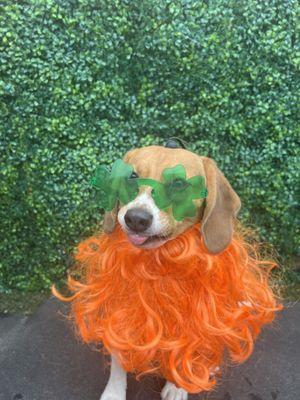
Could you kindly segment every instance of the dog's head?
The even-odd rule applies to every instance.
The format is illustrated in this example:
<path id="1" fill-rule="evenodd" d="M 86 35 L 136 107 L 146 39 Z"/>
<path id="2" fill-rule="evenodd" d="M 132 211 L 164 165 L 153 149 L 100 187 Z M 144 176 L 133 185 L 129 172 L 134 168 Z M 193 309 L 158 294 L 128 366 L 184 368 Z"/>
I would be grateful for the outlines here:
<path id="1" fill-rule="evenodd" d="M 149 178 L 161 181 L 163 170 L 180 164 L 184 166 L 188 178 L 198 175 L 204 176 L 208 193 L 207 198 L 193 200 L 197 208 L 196 216 L 178 221 L 174 218 L 171 209 L 160 210 L 155 203 L 151 193 L 153 189 L 148 186 L 140 187 L 138 195 L 134 200 L 125 205 L 118 204 L 113 211 L 105 213 L 104 222 L 104 231 L 108 233 L 112 232 L 117 221 L 128 236 L 128 240 L 135 246 L 146 249 L 153 248 L 163 245 L 166 241 L 173 239 L 191 226 L 201 221 L 201 232 L 205 245 L 210 253 L 216 254 L 224 250 L 231 241 L 233 232 L 233 221 L 240 207 L 240 200 L 225 177 L 212 159 L 199 156 L 185 149 L 156 146 L 150 146 L 128 151 L 122 160 L 133 166 L 135 176 L 141 178 Z"/>

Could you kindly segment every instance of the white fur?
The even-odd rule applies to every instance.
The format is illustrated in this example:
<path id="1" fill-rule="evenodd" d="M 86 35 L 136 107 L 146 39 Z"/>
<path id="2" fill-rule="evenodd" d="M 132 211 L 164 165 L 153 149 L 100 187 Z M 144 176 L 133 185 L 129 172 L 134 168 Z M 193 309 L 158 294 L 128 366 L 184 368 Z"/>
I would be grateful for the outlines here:
<path id="1" fill-rule="evenodd" d="M 124 217 L 127 211 L 133 208 L 140 207 L 148 211 L 152 214 L 153 218 L 151 226 L 144 232 L 150 236 L 159 234 L 163 231 L 164 225 L 161 217 L 159 208 L 156 205 L 150 193 L 144 192 L 136 197 L 135 199 L 126 205 L 121 208 L 118 213 L 118 221 L 125 232 L 127 228 Z"/>
<path id="2" fill-rule="evenodd" d="M 161 399 L 164 400 L 187 400 L 188 398 L 188 394 L 184 389 L 178 388 L 172 383 L 168 381 L 167 381 L 161 393 Z"/>
<path id="3" fill-rule="evenodd" d="M 118 362 L 116 358 L 113 355 L 111 358 L 111 366 L 109 379 L 104 391 L 99 400 L 126 400 L 127 379 L 127 375 Z M 161 393 L 161 400 L 188 400 L 188 393 L 183 389 L 178 388 L 171 382 L 167 381 Z"/>
<path id="4" fill-rule="evenodd" d="M 127 376 L 126 372 L 122 368 L 114 356 L 111 356 L 111 363 L 110 376 L 107 384 L 103 393 L 100 398 L 100 400 L 126 400 Z"/>

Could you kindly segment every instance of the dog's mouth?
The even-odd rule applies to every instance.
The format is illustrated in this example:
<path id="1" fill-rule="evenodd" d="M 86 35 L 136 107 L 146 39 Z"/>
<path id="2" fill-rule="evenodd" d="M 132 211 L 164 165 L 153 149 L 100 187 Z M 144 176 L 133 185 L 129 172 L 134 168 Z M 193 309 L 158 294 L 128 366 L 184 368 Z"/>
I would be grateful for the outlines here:
<path id="1" fill-rule="evenodd" d="M 142 248 L 154 248 L 158 247 L 162 245 L 170 239 L 171 235 L 146 235 L 134 233 L 127 232 L 127 236 L 130 243 L 137 247 Z"/>

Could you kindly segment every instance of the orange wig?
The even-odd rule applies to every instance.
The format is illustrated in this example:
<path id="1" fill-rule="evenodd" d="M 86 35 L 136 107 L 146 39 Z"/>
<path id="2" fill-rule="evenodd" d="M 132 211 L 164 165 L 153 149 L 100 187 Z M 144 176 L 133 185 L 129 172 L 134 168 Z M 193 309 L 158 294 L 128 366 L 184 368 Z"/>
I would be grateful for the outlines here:
<path id="1" fill-rule="evenodd" d="M 111 235 L 103 234 L 92 237 L 79 244 L 76 259 L 82 266 L 82 281 L 69 277 L 68 285 L 73 295 L 67 299 L 53 290 L 60 299 L 72 301 L 72 315 L 79 333 L 85 343 L 102 343 L 107 351 L 116 355 L 123 368 L 138 375 L 157 373 L 191 393 L 210 390 L 217 381 L 211 372 L 221 365 L 226 350 L 232 361 L 240 363 L 247 359 L 253 350 L 253 344 L 263 325 L 273 320 L 275 311 L 281 308 L 277 303 L 268 282 L 269 273 L 275 263 L 260 260 L 253 246 L 246 244 L 241 234 L 236 233 L 228 248 L 218 255 L 210 255 L 205 248 L 199 230 L 199 225 L 195 225 L 174 239 L 153 250 L 139 249 L 130 244 L 119 225 Z"/>

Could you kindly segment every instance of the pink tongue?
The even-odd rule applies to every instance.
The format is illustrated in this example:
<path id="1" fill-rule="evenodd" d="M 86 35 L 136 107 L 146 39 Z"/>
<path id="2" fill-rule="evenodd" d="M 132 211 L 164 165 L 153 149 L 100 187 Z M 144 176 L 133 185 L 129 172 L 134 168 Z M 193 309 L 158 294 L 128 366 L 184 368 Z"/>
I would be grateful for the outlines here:
<path id="1" fill-rule="evenodd" d="M 135 245 L 139 245 L 144 243 L 148 238 L 148 236 L 143 236 L 136 234 L 128 234 L 128 238 L 131 243 Z"/>

